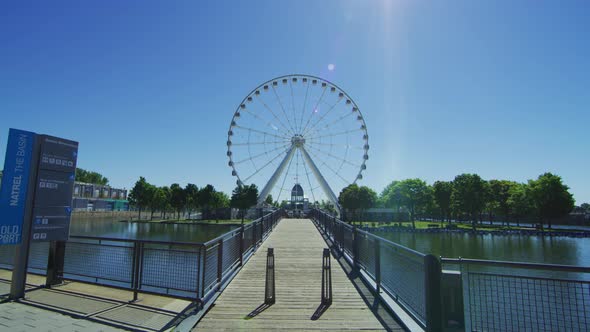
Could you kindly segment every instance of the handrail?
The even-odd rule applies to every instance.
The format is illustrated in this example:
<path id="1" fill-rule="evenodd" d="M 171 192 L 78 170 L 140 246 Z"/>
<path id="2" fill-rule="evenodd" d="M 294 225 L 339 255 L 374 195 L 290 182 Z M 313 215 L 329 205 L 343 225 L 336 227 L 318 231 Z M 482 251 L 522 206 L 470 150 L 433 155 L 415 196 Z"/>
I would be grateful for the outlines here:
<path id="1" fill-rule="evenodd" d="M 199 247 L 204 245 L 204 243 L 196 242 L 187 242 L 169 241 L 155 240 L 133 239 L 115 238 L 92 236 L 74 235 L 69 237 L 72 239 L 80 239 L 95 240 L 104 241 L 121 242 L 138 243 L 138 242 L 151 244 L 174 245 L 180 245 L 195 246 Z"/>
<path id="2" fill-rule="evenodd" d="M 376 239 L 387 244 L 403 250 L 418 256 L 420 257 L 424 257 L 427 255 L 425 254 L 410 248 L 401 245 L 384 238 L 366 231 L 357 228 L 357 232 Z"/>
<path id="3" fill-rule="evenodd" d="M 590 267 L 568 265 L 552 264 L 536 263 L 516 262 L 506 261 L 490 260 L 476 259 L 454 258 L 445 258 L 441 257 L 441 263 L 446 264 L 458 264 L 456 265 L 467 264 L 495 266 L 515 268 L 525 268 L 541 270 L 551 270 L 558 271 L 577 272 L 590 273 Z"/>

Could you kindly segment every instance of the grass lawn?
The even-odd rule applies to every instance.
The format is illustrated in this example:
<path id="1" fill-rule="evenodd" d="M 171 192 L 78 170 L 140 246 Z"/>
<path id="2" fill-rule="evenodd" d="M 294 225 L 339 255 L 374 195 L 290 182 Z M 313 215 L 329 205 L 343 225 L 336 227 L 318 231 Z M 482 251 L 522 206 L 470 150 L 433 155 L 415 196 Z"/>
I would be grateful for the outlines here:
<path id="1" fill-rule="evenodd" d="M 481 224 L 477 223 L 475 228 L 478 230 L 496 231 L 507 230 L 535 230 L 534 228 L 528 227 L 506 226 L 499 225 Z M 355 221 L 351 224 L 358 226 L 380 227 L 393 226 L 399 226 L 400 223 L 396 222 L 388 222 L 382 223 L 366 221 Z M 441 221 L 415 221 L 416 229 L 441 228 Z M 450 224 L 454 226 L 458 229 L 471 230 L 472 226 L 470 222 L 454 222 Z M 545 224 L 544 232 L 579 232 L 583 230 L 571 229 L 548 229 Z M 401 222 L 401 227 L 412 227 L 412 222 L 407 221 L 405 222 Z M 446 221 L 442 227 L 445 228 L 448 224 Z M 428 227 L 428 225 L 435 225 L 439 227 Z M 559 225 L 555 226 L 559 228 Z"/>

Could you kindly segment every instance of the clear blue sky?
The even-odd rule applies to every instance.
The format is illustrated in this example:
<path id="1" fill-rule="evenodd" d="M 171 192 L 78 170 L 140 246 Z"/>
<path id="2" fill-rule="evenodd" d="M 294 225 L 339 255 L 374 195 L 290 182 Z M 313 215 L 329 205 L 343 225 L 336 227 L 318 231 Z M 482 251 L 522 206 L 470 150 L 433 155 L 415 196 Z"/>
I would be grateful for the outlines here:
<path id="1" fill-rule="evenodd" d="M 104 173 L 114 186 L 131 187 L 140 174 L 156 185 L 193 182 L 200 186 L 209 183 L 229 193 L 235 181 L 227 164 L 225 141 L 229 122 L 237 106 L 253 87 L 276 76 L 293 73 L 319 75 L 336 83 L 352 96 L 365 116 L 372 146 L 364 179 L 360 183 L 381 191 L 390 180 L 417 177 L 431 183 L 437 179 L 448 180 L 463 172 L 476 172 L 486 179 L 498 178 L 525 181 L 547 171 L 560 174 L 575 196 L 577 204 L 590 201 L 590 40 L 590 1 L 300 1 L 71 1 L 3 2 L 0 6 L 0 145 L 3 151 L 10 126 L 80 141 L 79 167 Z"/>

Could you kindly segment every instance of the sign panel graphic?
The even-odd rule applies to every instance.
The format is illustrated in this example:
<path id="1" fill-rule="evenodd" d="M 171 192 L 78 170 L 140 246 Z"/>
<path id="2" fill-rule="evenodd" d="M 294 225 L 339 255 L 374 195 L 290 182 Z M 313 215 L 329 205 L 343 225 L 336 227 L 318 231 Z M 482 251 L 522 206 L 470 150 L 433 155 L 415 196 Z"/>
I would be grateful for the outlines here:
<path id="1" fill-rule="evenodd" d="M 0 190 L 0 244 L 20 244 L 22 239 L 22 229 L 25 212 L 29 180 L 29 176 L 31 169 L 31 161 L 33 153 L 36 134 L 34 133 L 10 128 L 9 133 L 2 183 Z"/>
<path id="2" fill-rule="evenodd" d="M 33 213 L 32 236 L 33 241 L 61 241 L 69 239 L 69 227 L 71 216 L 72 199 L 78 148 L 78 143 L 73 141 L 46 135 L 40 135 L 40 153 Z"/>

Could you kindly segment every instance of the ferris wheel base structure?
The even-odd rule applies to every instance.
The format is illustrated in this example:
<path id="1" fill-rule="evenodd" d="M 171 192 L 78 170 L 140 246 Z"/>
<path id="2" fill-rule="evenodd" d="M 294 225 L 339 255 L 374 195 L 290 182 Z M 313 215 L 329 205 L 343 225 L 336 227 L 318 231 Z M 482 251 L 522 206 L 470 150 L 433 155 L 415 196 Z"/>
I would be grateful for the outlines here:
<path id="1" fill-rule="evenodd" d="M 339 215 L 340 215 L 341 209 L 336 196 L 319 170 L 303 146 L 304 139 L 295 135 L 292 140 L 292 144 L 287 153 L 261 192 L 258 199 L 258 205 L 261 205 L 266 199 L 268 195 L 273 189 L 288 163 L 290 162 L 294 155 L 296 150 L 299 149 L 304 157 L 304 160 L 308 165 L 327 197 L 334 205 Z"/>

